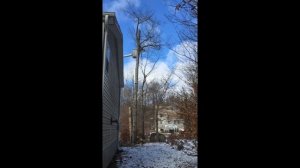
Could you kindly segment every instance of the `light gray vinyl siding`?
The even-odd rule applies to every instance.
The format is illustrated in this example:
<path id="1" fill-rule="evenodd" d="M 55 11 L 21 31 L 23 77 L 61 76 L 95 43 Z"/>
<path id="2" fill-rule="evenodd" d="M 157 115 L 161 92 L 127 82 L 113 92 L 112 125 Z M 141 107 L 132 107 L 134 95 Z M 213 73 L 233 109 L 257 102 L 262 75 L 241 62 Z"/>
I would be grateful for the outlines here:
<path id="1" fill-rule="evenodd" d="M 103 167 L 106 167 L 113 157 L 117 149 L 118 145 L 118 127 L 117 123 L 111 123 L 111 116 L 114 120 L 118 120 L 119 116 L 120 106 L 120 86 L 119 77 L 118 70 L 119 72 L 117 61 L 117 54 L 116 52 L 115 39 L 109 34 L 108 39 L 111 52 L 108 68 L 108 72 L 105 72 L 104 78 L 103 99 L 103 103 L 102 126 L 102 140 L 103 146 L 102 144 L 103 150 Z"/>

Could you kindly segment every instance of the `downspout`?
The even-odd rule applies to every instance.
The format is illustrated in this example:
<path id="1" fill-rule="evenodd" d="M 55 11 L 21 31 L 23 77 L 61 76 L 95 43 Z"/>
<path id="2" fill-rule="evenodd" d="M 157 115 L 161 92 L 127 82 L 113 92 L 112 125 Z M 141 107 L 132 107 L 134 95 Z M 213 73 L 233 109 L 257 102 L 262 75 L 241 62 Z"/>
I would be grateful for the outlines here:
<path id="1" fill-rule="evenodd" d="M 104 87 L 105 71 L 105 62 L 106 54 L 107 38 L 107 27 L 108 19 L 108 15 L 105 15 L 105 19 L 103 25 L 102 32 L 104 36 L 104 38 L 102 38 L 102 49 L 103 53 L 102 58 L 102 68 L 103 66 L 102 73 L 102 100 L 104 97 Z M 103 108 L 101 113 L 101 117 L 103 114 Z M 102 155 L 103 153 L 103 149 L 105 148 L 102 148 Z M 103 107 L 103 103 L 102 106 Z"/>
<path id="2" fill-rule="evenodd" d="M 121 89 L 122 89 L 120 86 L 119 93 L 119 97 L 118 112 L 119 112 L 118 115 L 118 119 L 117 132 L 118 136 L 117 134 L 117 140 L 118 146 L 117 144 L 117 149 L 119 152 L 120 144 L 120 133 L 121 135 L 120 128 L 120 119 L 121 105 L 122 101 L 121 94 Z"/>
<path id="3" fill-rule="evenodd" d="M 105 16 L 105 20 L 103 24 L 103 28 L 104 38 L 102 42 L 103 46 L 102 45 L 103 49 L 103 60 L 102 65 L 103 69 L 102 74 L 102 94 L 104 90 L 103 91 L 104 85 L 105 69 L 106 69 L 105 64 L 106 53 L 107 41 L 107 37 L 108 21 L 108 17 L 110 16 L 106 15 Z"/>

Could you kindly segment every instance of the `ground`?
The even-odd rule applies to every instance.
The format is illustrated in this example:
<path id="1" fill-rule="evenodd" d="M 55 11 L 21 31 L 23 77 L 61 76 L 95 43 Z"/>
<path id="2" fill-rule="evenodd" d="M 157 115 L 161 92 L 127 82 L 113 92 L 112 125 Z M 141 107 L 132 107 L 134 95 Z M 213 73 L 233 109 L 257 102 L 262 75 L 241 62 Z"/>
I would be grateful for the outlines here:
<path id="1" fill-rule="evenodd" d="M 188 149 L 188 146 L 184 145 L 188 150 L 177 150 L 176 146 L 171 146 L 165 143 L 146 143 L 146 144 L 133 147 L 121 147 L 121 152 L 118 158 L 116 159 L 117 163 L 114 167 L 123 168 L 136 168 L 134 167 L 143 168 L 193 168 L 197 167 L 197 158 L 196 149 Z"/>

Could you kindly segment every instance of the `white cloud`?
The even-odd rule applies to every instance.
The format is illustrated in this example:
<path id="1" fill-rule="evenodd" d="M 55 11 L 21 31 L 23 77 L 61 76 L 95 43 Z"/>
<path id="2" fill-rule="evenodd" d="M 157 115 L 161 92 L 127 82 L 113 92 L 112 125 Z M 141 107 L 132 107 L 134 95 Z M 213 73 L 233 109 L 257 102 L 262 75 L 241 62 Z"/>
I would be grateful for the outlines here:
<path id="1" fill-rule="evenodd" d="M 189 64 L 191 60 L 190 60 L 182 55 L 185 55 L 195 60 L 197 60 L 198 55 L 196 54 L 195 56 L 195 51 L 197 51 L 197 44 L 198 43 L 194 42 L 185 41 L 181 43 L 176 45 L 168 52 L 166 57 L 166 61 L 170 67 L 177 67 L 178 70 L 177 71 L 185 65 Z"/>
<path id="2" fill-rule="evenodd" d="M 166 62 L 160 61 L 155 65 L 155 69 L 151 72 L 147 78 L 148 83 L 149 82 L 154 81 L 159 81 L 163 79 L 163 77 L 167 76 L 170 72 L 170 68 L 168 66 Z M 132 80 L 135 74 L 136 61 L 135 59 L 131 59 L 129 62 L 124 65 L 124 80 Z M 139 82 L 142 82 L 142 77 L 143 77 L 141 68 L 142 68 L 141 64 L 146 62 L 146 60 L 146 59 L 142 59 L 141 61 L 140 59 L 139 74 Z M 149 60 L 147 60 L 148 61 L 148 65 L 146 68 L 146 73 L 150 71 L 150 69 L 154 63 Z"/>
<path id="3" fill-rule="evenodd" d="M 186 56 L 193 59 L 194 60 L 198 60 L 198 55 L 194 53 L 197 52 L 197 42 L 185 41 L 177 45 L 172 48 L 167 55 L 167 57 L 171 57 L 175 58 L 176 57 L 179 61 L 183 62 L 190 61 L 189 59 L 184 56 Z"/>
<path id="4" fill-rule="evenodd" d="M 136 63 L 134 59 L 129 58 L 127 59 L 131 59 L 128 63 L 124 64 L 124 82 L 126 82 L 126 80 L 131 81 L 134 77 L 135 67 Z"/>
<path id="5" fill-rule="evenodd" d="M 166 57 L 166 63 L 167 61 L 169 65 L 172 66 L 175 64 L 176 64 L 176 63 L 178 60 L 176 53 L 175 53 L 171 50 L 170 49 Z"/>
<path id="6" fill-rule="evenodd" d="M 109 6 L 108 11 L 117 12 L 115 11 L 120 11 L 127 8 L 128 7 L 128 3 L 130 3 L 134 5 L 135 7 L 139 7 L 140 3 L 140 1 L 138 0 L 115 0 L 113 1 L 112 1 L 110 5 L 107 6 Z"/>
<path id="7" fill-rule="evenodd" d="M 163 61 L 159 61 L 156 65 L 154 70 L 151 72 L 147 78 L 147 82 L 156 81 L 162 81 L 163 78 L 168 76 L 169 73 L 170 75 L 171 70 L 169 67 L 167 62 Z M 130 84 L 133 78 L 134 80 L 136 62 L 133 58 L 129 62 L 124 65 L 124 79 L 125 83 L 127 80 Z M 175 91 L 179 91 L 182 87 L 186 87 L 186 84 L 175 75 L 173 75 L 171 79 L 172 83 L 176 83 L 176 85 L 171 90 Z M 139 83 L 142 83 L 142 76 L 141 67 L 140 65 L 139 74 Z M 153 64 L 153 62 L 150 62 L 148 68 L 147 66 L 146 72 L 149 72 Z M 144 59 L 140 61 L 147 61 Z M 180 65 L 182 64 L 177 64 Z"/>
<path id="8" fill-rule="evenodd" d="M 177 51 L 175 52 L 171 50 L 167 53 L 166 59 L 158 61 L 155 68 L 148 77 L 147 80 L 148 82 L 155 81 L 160 81 L 170 73 L 172 67 L 176 68 L 175 73 L 175 74 L 177 74 L 172 76 L 172 83 L 176 83 L 176 84 L 172 90 L 175 91 L 179 91 L 183 87 L 188 87 L 184 81 L 184 75 L 181 71 L 181 69 L 185 68 L 188 66 L 190 62 L 188 60 L 184 60 L 184 58 L 181 58 L 180 55 L 176 54 L 176 52 L 180 53 L 181 54 L 187 54 L 186 52 L 190 49 L 186 49 L 186 47 L 192 46 L 197 48 L 197 43 L 185 42 L 182 43 L 174 46 L 173 50 Z M 126 80 L 130 81 L 134 78 L 135 72 L 136 60 L 130 58 L 130 61 L 125 64 L 124 65 L 124 79 L 126 82 Z M 141 59 L 140 61 L 139 78 L 139 83 L 143 82 L 142 81 L 142 77 L 141 64 L 146 61 L 145 59 Z M 148 61 L 149 65 L 146 70 L 146 72 L 149 72 L 152 64 L 154 63 L 149 60 Z M 178 58 L 178 57 L 180 57 L 181 62 Z"/>
<path id="9" fill-rule="evenodd" d="M 189 86 L 185 83 L 184 79 L 184 75 L 180 69 L 183 69 L 181 68 L 186 67 L 186 63 L 184 62 L 177 62 L 176 64 L 176 68 L 174 77 L 174 81 L 178 82 L 177 83 L 175 87 L 173 89 L 174 91 L 178 91 L 182 89 L 181 88 L 185 87 L 185 88 Z"/>
<path id="10" fill-rule="evenodd" d="M 182 69 L 184 69 L 190 66 L 191 60 L 181 55 L 185 55 L 193 59 L 199 60 L 197 59 L 198 55 L 196 54 L 195 56 L 195 50 L 197 53 L 197 43 L 195 42 L 185 41 L 181 43 L 176 45 L 170 50 L 169 51 L 166 58 L 166 61 L 174 67 L 176 68 L 175 70 L 174 81 L 178 81 L 177 85 L 174 88 L 175 91 L 177 91 L 181 89 L 183 87 L 189 87 L 185 84 L 184 79 L 185 81 L 185 74 L 182 73 Z"/>
<path id="11" fill-rule="evenodd" d="M 149 82 L 154 81 L 160 81 L 169 74 L 171 70 L 170 70 L 168 66 L 165 62 L 159 61 L 156 66 L 156 67 L 150 75 L 149 74 L 148 80 Z"/>

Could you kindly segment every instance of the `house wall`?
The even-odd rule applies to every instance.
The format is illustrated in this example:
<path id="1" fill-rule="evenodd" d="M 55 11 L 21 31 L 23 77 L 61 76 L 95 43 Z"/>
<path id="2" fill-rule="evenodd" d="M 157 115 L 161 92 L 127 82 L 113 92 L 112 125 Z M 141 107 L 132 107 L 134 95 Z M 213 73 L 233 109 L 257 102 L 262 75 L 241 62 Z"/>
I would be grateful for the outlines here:
<path id="1" fill-rule="evenodd" d="M 102 144 L 103 167 L 107 167 L 111 161 L 118 147 L 118 139 L 119 129 L 117 123 L 111 123 L 111 116 L 114 120 L 119 119 L 120 105 L 120 85 L 118 72 L 117 59 L 116 41 L 113 35 L 112 37 L 112 32 L 108 32 L 108 41 L 111 48 L 111 53 L 109 63 L 104 65 L 108 65 L 108 70 L 104 75 L 103 98 L 103 102 L 102 125 Z"/>

